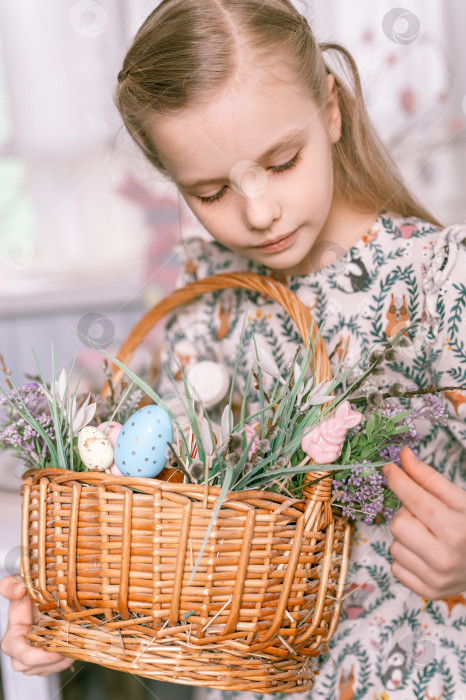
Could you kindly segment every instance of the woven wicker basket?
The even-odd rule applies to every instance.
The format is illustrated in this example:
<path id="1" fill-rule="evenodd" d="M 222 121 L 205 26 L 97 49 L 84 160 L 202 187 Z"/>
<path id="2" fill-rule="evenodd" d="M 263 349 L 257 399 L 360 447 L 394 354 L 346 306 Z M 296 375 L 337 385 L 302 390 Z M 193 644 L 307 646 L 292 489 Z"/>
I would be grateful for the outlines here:
<path id="1" fill-rule="evenodd" d="M 22 573 L 31 598 L 37 605 L 40 613 L 28 636 L 33 645 L 125 672 L 175 683 L 264 693 L 306 690 L 313 686 L 314 673 L 311 658 L 325 650 L 338 622 L 349 555 L 351 529 L 346 519 L 333 513 L 330 504 L 332 472 L 309 472 L 308 481 L 321 477 L 319 482 L 305 487 L 300 501 L 273 492 L 250 490 L 229 493 L 219 513 L 193 581 L 189 579 L 220 491 L 219 487 L 209 487 L 207 508 L 204 504 L 204 486 L 141 478 L 117 477 L 104 473 L 52 469 L 27 471 L 23 477 Z M 305 344 L 310 333 L 310 312 L 287 287 L 272 279 L 247 272 L 215 275 L 178 290 L 155 306 L 131 333 L 118 356 L 124 363 L 155 323 L 178 306 L 208 292 L 229 287 L 240 287 L 266 294 L 282 305 L 296 323 Z M 316 348 L 316 376 L 332 378 L 325 346 L 319 335 Z M 311 332 L 314 339 L 318 331 L 314 323 Z M 114 379 L 121 379 L 121 370 L 116 370 Z"/>

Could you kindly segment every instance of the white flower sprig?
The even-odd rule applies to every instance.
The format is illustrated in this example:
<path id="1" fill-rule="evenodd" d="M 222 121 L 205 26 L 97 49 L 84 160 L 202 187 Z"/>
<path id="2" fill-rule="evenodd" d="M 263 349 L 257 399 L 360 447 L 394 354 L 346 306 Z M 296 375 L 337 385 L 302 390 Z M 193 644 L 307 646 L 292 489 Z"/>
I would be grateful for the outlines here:
<path id="1" fill-rule="evenodd" d="M 296 405 L 299 406 L 302 412 L 308 410 L 310 406 L 323 404 L 329 402 L 332 397 L 328 396 L 327 393 L 331 388 L 334 383 L 334 381 L 323 380 L 314 385 L 314 378 L 310 377 L 307 381 L 303 381 L 298 390 L 296 398 Z M 296 363 L 293 369 L 295 382 L 298 382 L 302 367 L 302 366 Z"/>
<path id="2" fill-rule="evenodd" d="M 304 378 L 299 387 L 296 398 L 296 404 L 302 412 L 308 410 L 310 406 L 324 404 L 331 400 L 327 393 L 335 382 L 323 380 L 314 385 L 314 376 L 304 381 Z M 266 374 L 275 378 L 284 386 L 289 384 L 289 380 L 282 377 L 278 366 L 270 351 L 263 345 L 260 342 L 256 341 L 257 354 L 256 363 Z M 296 361 L 293 366 L 293 373 L 294 383 L 298 382 L 302 372 L 302 366 Z"/>
<path id="3" fill-rule="evenodd" d="M 72 426 L 73 436 L 76 436 L 82 428 L 89 424 L 94 417 L 96 410 L 96 403 L 90 403 L 90 393 L 78 409 L 76 395 L 78 386 L 73 390 L 70 384 L 70 380 L 65 369 L 62 369 L 58 380 L 53 379 L 51 383 L 50 389 L 45 385 L 41 386 L 42 391 L 49 402 L 52 405 L 54 401 L 53 396 L 54 394 L 56 403 L 66 422 L 67 427 Z"/>
<path id="4" fill-rule="evenodd" d="M 229 404 L 225 406 L 222 414 L 221 423 L 221 431 L 220 435 L 221 439 L 221 442 L 219 446 L 219 453 L 227 446 L 230 439 L 230 435 L 233 429 L 233 414 Z"/>
<path id="5" fill-rule="evenodd" d="M 261 368 L 267 374 L 275 378 L 280 378 L 283 384 L 284 383 L 280 376 L 280 371 L 277 364 L 270 351 L 263 345 L 260 342 L 256 341 L 256 347 L 257 357 L 255 357 L 255 361 Z"/>

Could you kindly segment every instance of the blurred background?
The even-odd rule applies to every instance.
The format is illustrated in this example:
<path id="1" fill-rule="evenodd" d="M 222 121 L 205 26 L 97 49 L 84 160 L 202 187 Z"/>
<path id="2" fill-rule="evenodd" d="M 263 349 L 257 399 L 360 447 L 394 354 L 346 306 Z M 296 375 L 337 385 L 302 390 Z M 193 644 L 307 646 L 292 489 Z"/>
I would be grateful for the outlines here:
<path id="1" fill-rule="evenodd" d="M 114 352 L 143 313 L 174 288 L 178 266 L 175 246 L 201 228 L 175 191 L 141 156 L 125 132 L 111 98 L 126 49 L 140 24 L 157 4 L 156 0 L 0 0 L 0 352 L 16 383 L 35 373 L 32 345 L 47 378 L 51 377 L 50 350 L 53 341 L 57 372 L 77 358 L 77 367 L 85 367 L 88 385 L 98 386 L 103 383 L 99 354 L 81 340 L 75 329 Z M 466 6 L 463 0 L 398 1 L 348 0 L 293 0 L 307 18 L 319 41 L 339 41 L 351 51 L 359 66 L 368 112 L 412 189 L 445 225 L 466 220 L 466 49 L 464 41 Z M 117 698 L 122 694 L 137 698 L 189 697 L 189 688 L 169 686 L 83 664 L 59 678 L 39 679 L 12 673 L 9 659 L 1 658 L 5 696 L 17 700 L 42 693 L 44 698 Z M 21 468 L 7 453 L 0 453 L 0 511 L 10 524 L 4 529 L 0 570 L 10 572 L 14 565 L 6 560 L 20 538 L 15 523 Z M 161 333 L 157 329 L 140 350 L 140 362 L 149 361 Z M 4 606 L 0 618 L 2 629 L 6 623 Z"/>

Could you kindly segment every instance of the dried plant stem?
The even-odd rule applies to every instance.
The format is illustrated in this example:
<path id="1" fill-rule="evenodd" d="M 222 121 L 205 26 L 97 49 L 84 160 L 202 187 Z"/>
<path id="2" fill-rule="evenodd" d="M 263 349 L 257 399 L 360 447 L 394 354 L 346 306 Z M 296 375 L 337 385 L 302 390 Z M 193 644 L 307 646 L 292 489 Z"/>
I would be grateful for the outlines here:
<path id="1" fill-rule="evenodd" d="M 115 400 L 115 388 L 114 383 L 112 378 L 113 374 L 109 367 L 108 359 L 104 359 L 102 362 L 103 369 L 105 374 L 107 378 L 110 400 L 110 404 L 114 406 Z"/>
<path id="2" fill-rule="evenodd" d="M 260 384 L 262 384 L 261 379 L 260 381 L 258 375 L 255 370 L 253 370 L 252 374 L 256 381 L 255 387 L 257 391 L 260 387 Z M 263 388 L 263 392 L 264 398 L 267 404 L 270 403 L 270 399 L 268 393 Z"/>
<path id="3" fill-rule="evenodd" d="M 0 367 L 2 371 L 5 376 L 5 379 L 6 383 L 10 390 L 14 389 L 13 388 L 13 385 L 10 379 L 11 374 L 11 370 L 8 369 L 5 364 L 4 360 L 3 355 L 0 354 Z"/>
<path id="4" fill-rule="evenodd" d="M 462 390 L 466 390 L 466 385 L 455 386 L 437 387 L 433 385 L 429 385 L 423 389 L 419 389 L 406 392 L 399 396 L 395 397 L 387 392 L 381 394 L 383 399 L 388 398 L 401 398 L 403 397 L 408 398 L 416 395 L 429 394 L 437 393 L 445 391 Z M 360 402 L 367 401 L 367 396 L 362 397 L 350 398 L 348 400 L 352 403 L 356 403 Z"/>
<path id="5" fill-rule="evenodd" d="M 171 443 L 167 442 L 167 444 L 173 456 L 173 460 L 174 460 L 178 469 L 180 469 L 184 475 L 188 477 L 190 483 L 195 483 L 188 471 L 185 468 L 183 464 L 176 453 Z"/>
<path id="6" fill-rule="evenodd" d="M 311 456 L 307 455 L 306 456 L 297 466 L 301 467 L 308 463 L 310 461 L 310 457 Z"/>
<path id="7" fill-rule="evenodd" d="M 204 492 L 203 507 L 207 509 L 208 498 L 209 478 L 210 460 L 210 456 L 206 455 L 205 462 L 205 467 L 204 488 Z"/>

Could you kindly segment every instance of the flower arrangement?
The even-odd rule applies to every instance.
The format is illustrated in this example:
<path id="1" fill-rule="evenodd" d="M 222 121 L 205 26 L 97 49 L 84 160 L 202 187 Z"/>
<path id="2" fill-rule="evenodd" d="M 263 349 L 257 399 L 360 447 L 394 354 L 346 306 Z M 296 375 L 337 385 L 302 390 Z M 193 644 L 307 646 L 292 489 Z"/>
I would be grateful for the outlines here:
<path id="1" fill-rule="evenodd" d="M 74 364 L 69 377 L 63 368 L 58 379 L 53 379 L 49 387 L 45 381 L 38 363 L 39 376 L 21 387 L 16 387 L 11 378 L 11 372 L 6 368 L 2 354 L 0 356 L 0 366 L 6 379 L 7 392 L 0 388 L 0 449 L 13 449 L 15 456 L 22 460 L 26 468 L 47 468 L 56 467 L 78 471 L 87 470 L 78 452 L 78 437 L 81 431 L 92 422 L 97 423 L 112 417 L 117 411 L 122 419 L 136 411 L 144 393 L 123 382 L 115 387 L 112 383 L 110 394 L 105 400 L 97 399 L 91 403 L 91 393 L 86 397 L 78 392 L 83 372 L 72 390 L 70 379 Z M 105 363 L 106 376 L 112 376 Z M 52 366 L 54 364 L 52 347 Z"/>
<path id="2" fill-rule="evenodd" d="M 217 425 L 209 415 L 195 387 L 189 383 L 179 365 L 183 388 L 181 392 L 168 366 L 166 370 L 173 383 L 178 412 L 173 410 L 173 401 L 157 395 L 142 377 L 100 348 L 104 354 L 125 372 L 130 382 L 114 383 L 106 360 L 103 364 L 110 391 L 106 398 L 79 393 L 79 383 L 72 389 L 69 375 L 64 370 L 47 385 L 38 362 L 39 377 L 17 388 L 0 357 L 9 391 L 0 390 L 0 448 L 12 448 L 28 469 L 56 467 L 78 471 L 95 470 L 109 472 L 117 476 L 157 476 L 165 465 L 182 472 L 185 481 L 200 484 L 221 486 L 218 508 L 228 490 L 267 489 L 300 498 L 307 472 L 333 471 L 332 503 L 351 519 L 363 517 L 366 523 L 391 519 L 398 505 L 397 498 L 389 489 L 381 468 L 388 461 L 398 461 L 402 445 L 416 446 L 421 438 L 414 421 L 420 417 L 441 425 L 445 425 L 445 406 L 436 393 L 453 387 L 420 389 L 393 384 L 385 395 L 372 391 L 360 393 L 371 374 L 380 374 L 383 362 L 394 359 L 399 349 L 409 342 L 405 329 L 388 341 L 385 349 L 365 353 L 351 369 L 342 374 L 339 369 L 332 381 L 318 381 L 314 372 L 307 376 L 313 363 L 315 344 L 310 338 L 306 349 L 298 348 L 292 364 L 279 369 L 268 351 L 255 343 L 256 357 L 248 377 L 241 405 L 233 409 L 233 394 L 241 348 L 236 358 L 229 400 Z M 246 414 L 246 397 L 253 391 L 258 397 L 261 409 L 251 414 Z M 347 387 L 347 378 L 368 354 L 368 367 Z M 264 374 L 272 379 L 272 388 L 265 391 Z M 148 397 L 153 403 L 140 407 L 143 397 Z M 416 396 L 421 405 L 409 406 Z"/>

